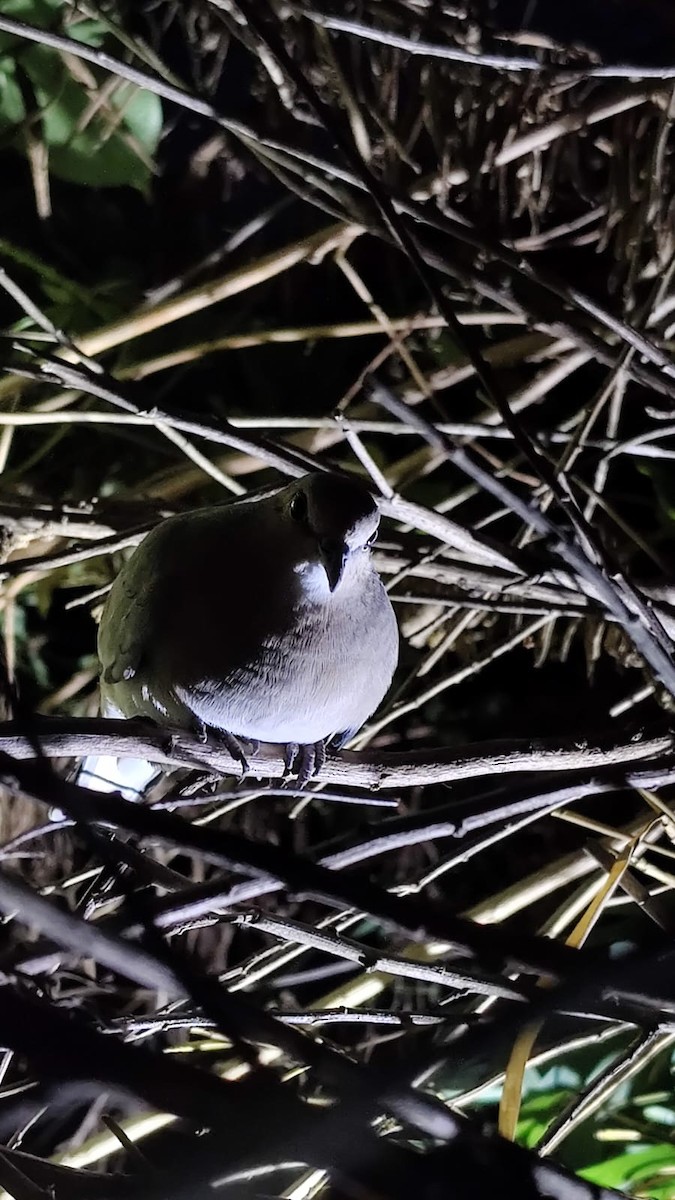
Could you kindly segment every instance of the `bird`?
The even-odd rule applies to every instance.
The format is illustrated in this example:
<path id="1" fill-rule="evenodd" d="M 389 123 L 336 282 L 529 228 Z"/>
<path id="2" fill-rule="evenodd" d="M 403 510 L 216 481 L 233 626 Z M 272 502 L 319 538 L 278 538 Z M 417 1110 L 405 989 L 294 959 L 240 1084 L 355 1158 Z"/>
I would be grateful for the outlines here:
<path id="1" fill-rule="evenodd" d="M 340 749 L 374 712 L 389 689 L 398 660 L 399 638 L 394 610 L 370 555 L 381 516 L 375 498 L 360 479 L 330 471 L 308 473 L 284 487 L 166 518 L 145 537 L 115 579 L 101 617 L 98 639 L 102 715 L 149 718 L 159 725 L 190 729 L 203 739 L 214 732 L 248 770 L 245 742 L 282 744 L 288 771 L 297 762 L 298 781 L 304 784 L 324 763 L 327 744 Z"/>

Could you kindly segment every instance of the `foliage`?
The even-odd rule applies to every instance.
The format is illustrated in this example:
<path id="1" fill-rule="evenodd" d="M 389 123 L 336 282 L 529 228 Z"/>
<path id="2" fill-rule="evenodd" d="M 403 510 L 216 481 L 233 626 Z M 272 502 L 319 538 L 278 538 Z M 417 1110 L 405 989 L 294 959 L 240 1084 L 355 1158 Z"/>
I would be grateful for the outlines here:
<path id="1" fill-rule="evenodd" d="M 315 1183 L 275 1175 L 243 1184 L 237 1173 L 279 1158 L 278 1130 L 316 1167 L 342 1146 L 334 1177 L 347 1194 L 432 1196 L 452 1178 L 457 1200 L 487 1194 L 540 1151 L 556 1169 L 636 1197 L 675 1198 L 672 978 L 673 687 L 667 648 L 675 627 L 672 585 L 673 105 L 669 79 L 592 72 L 613 57 L 591 26 L 561 45 L 539 5 L 514 45 L 508 5 L 421 6 L 411 0 L 313 5 L 4 0 L 0 12 L 37 30 L 34 40 L 0 31 L 0 223 L 2 612 L 9 674 L 18 686 L 17 716 L 30 748 L 60 755 L 55 772 L 14 762 L 2 811 L 0 905 L 7 916 L 0 1023 L 8 1047 L 0 1106 L 0 1138 L 25 1187 L 105 1198 L 130 1181 L 131 1195 L 197 1194 L 188 1167 L 250 1194 L 310 1195 Z M 84 813 L 63 785 L 74 773 L 61 759 L 97 712 L 96 620 L 106 591 L 136 536 L 167 513 L 277 483 L 302 463 L 370 474 L 386 514 L 375 558 L 394 599 L 402 633 L 401 669 L 382 711 L 303 796 L 273 774 L 240 783 L 222 767 L 222 749 L 129 733 L 183 769 L 151 781 L 139 805 L 106 809 L 93 789 Z M 471 1118 L 474 1135 L 457 1153 L 402 1104 L 422 1079 L 425 1093 Z M 39 30 L 60 33 L 147 73 L 144 89 L 103 66 L 40 43 Z M 367 788 L 348 774 L 362 768 L 429 771 L 419 782 Z M 97 1166 L 112 1168 L 98 1178 L 57 1176 L 54 1155 Z M 669 12 L 651 4 L 655 63 Z M 521 1081 L 513 1049 L 537 1023 Z M 515 1159 L 507 1142 L 487 1136 L 498 1125 L 532 1154 Z M 153 1129 L 138 1116 L 162 1102 L 171 1113 Z M 352 1107 L 348 1138 L 336 1139 L 330 1121 Z M 180 105 L 158 99 L 157 79 L 180 88 Z M 190 771 L 221 753 L 214 783 Z M 69 944 L 59 915 L 79 920 Z M 545 69 L 514 67 L 516 52 Z M 143 1166 L 124 1138 L 139 1137 Z"/>
<path id="2" fill-rule="evenodd" d="M 28 137 L 38 140 L 48 155 L 49 171 L 62 180 L 95 187 L 132 186 L 146 193 L 154 167 L 153 161 L 162 128 L 162 106 L 157 96 L 121 79 L 111 87 L 109 74 L 75 59 L 68 60 L 56 50 L 40 44 L 26 44 L 9 34 L 0 34 L 0 137 L 18 151 L 25 152 Z M 7 0 L 3 7 L 4 15 L 53 32 L 62 29 L 71 37 L 91 47 L 104 48 L 111 44 L 105 20 L 80 18 L 65 24 L 66 9 L 61 0 Z"/>

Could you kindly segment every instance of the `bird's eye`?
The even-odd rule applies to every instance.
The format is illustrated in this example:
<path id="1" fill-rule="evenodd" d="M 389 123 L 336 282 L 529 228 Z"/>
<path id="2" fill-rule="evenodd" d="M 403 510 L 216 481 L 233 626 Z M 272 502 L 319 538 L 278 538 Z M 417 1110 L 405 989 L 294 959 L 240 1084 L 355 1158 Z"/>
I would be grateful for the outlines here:
<path id="1" fill-rule="evenodd" d="M 367 548 L 373 547 L 377 539 L 377 530 L 368 538 L 365 544 Z"/>
<path id="2" fill-rule="evenodd" d="M 289 510 L 292 519 L 300 523 L 306 522 L 308 509 L 306 496 L 304 492 L 298 491 L 294 496 L 291 502 Z"/>

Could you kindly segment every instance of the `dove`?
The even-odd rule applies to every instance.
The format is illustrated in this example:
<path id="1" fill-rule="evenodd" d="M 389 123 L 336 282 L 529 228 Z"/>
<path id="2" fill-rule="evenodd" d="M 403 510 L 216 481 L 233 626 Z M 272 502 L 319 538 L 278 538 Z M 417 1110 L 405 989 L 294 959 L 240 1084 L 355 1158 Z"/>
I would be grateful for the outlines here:
<path id="1" fill-rule="evenodd" d="M 214 730 L 247 769 L 242 741 L 282 744 L 289 769 L 297 757 L 303 783 L 323 764 L 327 742 L 342 747 L 378 707 L 389 687 L 398 661 L 398 628 L 390 600 L 372 561 L 371 550 L 379 525 L 379 507 L 360 480 L 331 472 L 310 473 L 279 490 L 173 516 L 157 525 L 137 548 L 114 581 L 101 618 L 98 640 L 102 713 L 106 716 L 150 718 L 160 725 L 191 729 L 203 737 Z"/>

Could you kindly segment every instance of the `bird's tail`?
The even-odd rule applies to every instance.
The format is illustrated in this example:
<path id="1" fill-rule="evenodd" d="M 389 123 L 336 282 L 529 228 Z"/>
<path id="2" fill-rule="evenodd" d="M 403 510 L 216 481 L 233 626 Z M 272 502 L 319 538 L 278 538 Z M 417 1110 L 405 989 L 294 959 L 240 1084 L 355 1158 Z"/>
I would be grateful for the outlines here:
<path id="1" fill-rule="evenodd" d="M 136 758 L 117 758 L 106 755 L 92 755 L 85 758 L 77 769 L 76 782 L 92 790 L 102 792 L 119 792 L 126 800 L 137 800 L 153 778 L 159 774 L 157 767 L 142 759 Z"/>

